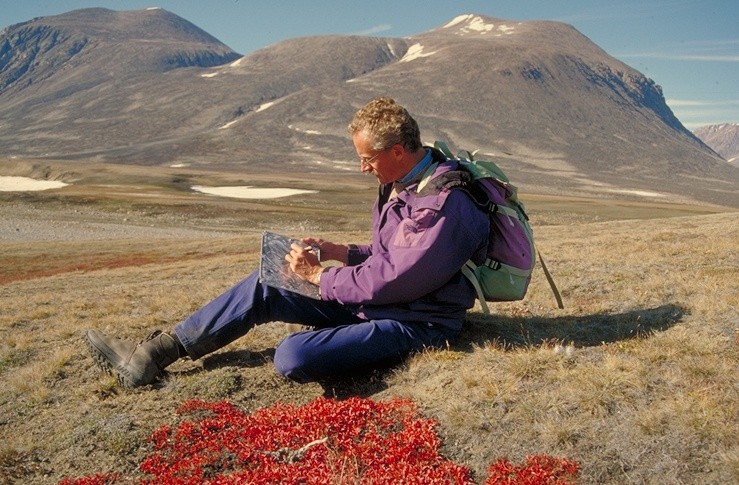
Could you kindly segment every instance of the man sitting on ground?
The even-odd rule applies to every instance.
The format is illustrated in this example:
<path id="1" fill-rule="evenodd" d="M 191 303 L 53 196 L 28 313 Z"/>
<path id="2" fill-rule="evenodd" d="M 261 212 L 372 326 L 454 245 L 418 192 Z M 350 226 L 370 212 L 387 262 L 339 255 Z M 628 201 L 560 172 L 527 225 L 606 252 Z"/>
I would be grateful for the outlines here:
<path id="1" fill-rule="evenodd" d="M 274 367 L 286 377 L 302 382 L 316 381 L 329 376 L 346 375 L 398 363 L 409 354 L 427 348 L 440 348 L 454 342 L 461 330 L 467 310 L 474 305 L 475 291 L 460 270 L 468 259 L 478 262 L 484 258 L 489 228 L 488 216 L 461 190 L 419 190 L 419 181 L 431 172 L 433 177 L 457 168 L 457 161 L 444 159 L 422 145 L 418 125 L 405 108 L 388 98 L 377 98 L 358 110 L 349 128 L 362 172 L 374 175 L 380 183 L 379 195 L 373 208 L 372 243 L 348 246 L 310 237 L 294 245 L 286 257 L 294 273 L 320 288 L 320 300 L 264 285 L 256 271 L 166 333 L 156 332 L 139 345 L 92 330 L 85 331 L 85 339 L 96 362 L 105 370 L 115 375 L 124 387 L 132 388 L 153 383 L 167 366 L 183 356 L 198 359 L 229 344 L 259 324 L 276 321 L 301 324 L 311 329 L 288 335 L 275 349 Z M 322 261 L 337 260 L 343 265 L 324 267 L 307 245 L 317 245 Z"/>

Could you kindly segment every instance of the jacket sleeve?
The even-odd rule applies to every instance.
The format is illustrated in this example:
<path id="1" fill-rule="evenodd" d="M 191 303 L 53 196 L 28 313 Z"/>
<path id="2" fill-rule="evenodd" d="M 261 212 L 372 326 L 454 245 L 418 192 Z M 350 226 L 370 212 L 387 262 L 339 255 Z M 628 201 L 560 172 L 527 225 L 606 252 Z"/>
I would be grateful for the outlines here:
<path id="1" fill-rule="evenodd" d="M 359 245 L 351 244 L 348 249 L 347 258 L 347 266 L 355 266 L 362 263 L 368 258 L 371 253 L 371 245 Z"/>
<path id="2" fill-rule="evenodd" d="M 335 300 L 345 304 L 363 304 L 382 305 L 414 301 L 439 288 L 451 279 L 474 253 L 485 244 L 489 225 L 486 214 L 478 209 L 462 191 L 451 190 L 439 206 L 439 198 L 432 197 L 428 204 L 418 204 L 410 216 L 400 221 L 387 242 L 387 249 L 381 252 L 376 249 L 361 263 L 355 266 L 335 267 L 324 272 L 321 278 L 321 297 L 325 300 Z"/>

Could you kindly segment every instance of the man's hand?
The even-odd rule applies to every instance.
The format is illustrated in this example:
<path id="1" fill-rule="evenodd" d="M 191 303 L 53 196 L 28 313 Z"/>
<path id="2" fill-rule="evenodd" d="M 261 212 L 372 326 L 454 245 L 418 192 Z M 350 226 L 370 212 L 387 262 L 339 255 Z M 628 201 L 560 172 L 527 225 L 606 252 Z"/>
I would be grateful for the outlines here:
<path id="1" fill-rule="evenodd" d="M 291 250 L 285 257 L 289 264 L 291 269 L 298 277 L 315 285 L 319 285 L 320 281 L 320 274 L 324 271 L 320 263 L 316 254 L 308 244 L 302 244 L 292 243 Z"/>
<path id="2" fill-rule="evenodd" d="M 300 241 L 307 246 L 314 246 L 318 247 L 320 251 L 321 261 L 332 261 L 330 260 L 338 261 L 345 265 L 348 263 L 348 246 L 334 243 L 318 238 L 307 237 Z"/>

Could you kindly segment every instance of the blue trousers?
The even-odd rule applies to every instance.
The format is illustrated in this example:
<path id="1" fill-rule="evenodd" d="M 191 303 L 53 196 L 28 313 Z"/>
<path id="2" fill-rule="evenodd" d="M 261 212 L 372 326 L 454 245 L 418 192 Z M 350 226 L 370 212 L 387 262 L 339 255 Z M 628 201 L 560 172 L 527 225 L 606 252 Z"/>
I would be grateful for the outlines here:
<path id="1" fill-rule="evenodd" d="M 329 376 L 349 375 L 375 368 L 396 364 L 411 353 L 430 347 L 441 348 L 456 337 L 449 329 L 427 323 L 405 322 L 390 319 L 366 320 L 356 316 L 353 308 L 336 302 L 315 300 L 295 293 L 263 285 L 258 279 L 258 272 L 255 272 L 206 305 L 175 327 L 175 333 L 191 358 L 196 359 L 219 349 L 247 333 L 255 325 L 275 321 L 307 325 L 314 329 L 291 334 L 279 343 L 275 351 L 274 363 L 279 373 L 298 382 L 316 381 Z"/>

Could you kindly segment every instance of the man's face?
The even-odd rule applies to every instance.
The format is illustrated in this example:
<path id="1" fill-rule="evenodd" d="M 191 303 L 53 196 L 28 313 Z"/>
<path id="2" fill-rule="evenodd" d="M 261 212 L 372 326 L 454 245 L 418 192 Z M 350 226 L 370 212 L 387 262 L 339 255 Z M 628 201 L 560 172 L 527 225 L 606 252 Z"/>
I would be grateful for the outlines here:
<path id="1" fill-rule="evenodd" d="M 356 132 L 352 138 L 355 149 L 360 160 L 360 169 L 362 173 L 371 174 L 375 176 L 381 184 L 392 182 L 397 179 L 394 156 L 396 152 L 392 148 L 380 151 L 373 149 L 372 139 L 364 132 Z"/>

